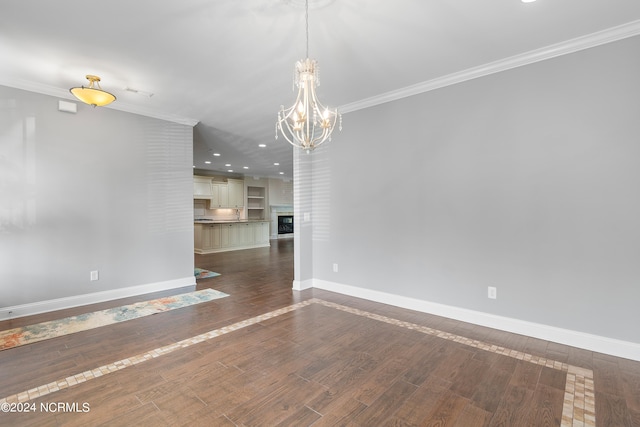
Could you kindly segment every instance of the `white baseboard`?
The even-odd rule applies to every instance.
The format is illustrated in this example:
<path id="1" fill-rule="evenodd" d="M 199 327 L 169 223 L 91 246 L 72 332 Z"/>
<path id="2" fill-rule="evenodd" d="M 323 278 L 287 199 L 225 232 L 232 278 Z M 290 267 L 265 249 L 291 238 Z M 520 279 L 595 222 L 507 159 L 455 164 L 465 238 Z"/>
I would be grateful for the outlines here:
<path id="1" fill-rule="evenodd" d="M 54 311 L 129 297 L 155 292 L 192 286 L 196 284 L 195 277 L 191 276 L 180 279 L 116 289 L 49 300 L 8 307 L 0 308 L 0 320 L 4 320 L 22 317 Z"/>
<path id="2" fill-rule="evenodd" d="M 194 249 L 194 254 L 208 254 L 226 252 L 242 250 L 260 248 L 266 247 L 270 247 L 270 242 L 266 242 L 266 243 L 246 245 L 211 249 Z"/>
<path id="3" fill-rule="evenodd" d="M 302 281 L 296 280 L 294 280 L 293 283 L 292 289 L 297 291 L 301 291 L 303 290 L 312 288 L 314 286 L 314 282 L 312 278 L 307 280 Z"/>
<path id="4" fill-rule="evenodd" d="M 387 293 L 379 291 L 362 288 L 312 278 L 313 287 L 359 298 L 449 318 L 496 329 L 519 334 L 623 358 L 640 361 L 640 344 L 546 325 L 491 314 Z"/>

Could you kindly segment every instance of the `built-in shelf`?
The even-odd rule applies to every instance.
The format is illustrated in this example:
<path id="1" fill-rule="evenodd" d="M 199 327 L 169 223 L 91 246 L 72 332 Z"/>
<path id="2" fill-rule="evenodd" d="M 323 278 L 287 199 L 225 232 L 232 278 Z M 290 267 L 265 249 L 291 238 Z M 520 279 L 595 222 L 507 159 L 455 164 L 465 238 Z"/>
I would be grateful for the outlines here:
<path id="1" fill-rule="evenodd" d="M 265 188 L 263 187 L 247 186 L 247 214 L 249 219 L 265 219 L 264 209 L 265 211 Z"/>

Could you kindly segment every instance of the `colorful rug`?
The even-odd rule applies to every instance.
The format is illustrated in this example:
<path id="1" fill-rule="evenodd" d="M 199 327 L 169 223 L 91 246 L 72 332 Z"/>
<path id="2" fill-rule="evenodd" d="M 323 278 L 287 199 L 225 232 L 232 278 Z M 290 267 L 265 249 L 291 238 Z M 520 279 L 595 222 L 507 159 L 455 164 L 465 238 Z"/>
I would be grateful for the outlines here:
<path id="1" fill-rule="evenodd" d="M 228 294 L 212 289 L 203 290 L 151 300 L 99 311 L 12 329 L 10 330 L 0 331 L 0 351 L 27 344 L 112 324 L 189 306 L 208 301 L 229 296 Z"/>
<path id="2" fill-rule="evenodd" d="M 195 268 L 195 270 L 194 274 L 197 281 L 197 279 L 201 279 L 215 277 L 221 275 L 218 273 L 199 268 Z"/>

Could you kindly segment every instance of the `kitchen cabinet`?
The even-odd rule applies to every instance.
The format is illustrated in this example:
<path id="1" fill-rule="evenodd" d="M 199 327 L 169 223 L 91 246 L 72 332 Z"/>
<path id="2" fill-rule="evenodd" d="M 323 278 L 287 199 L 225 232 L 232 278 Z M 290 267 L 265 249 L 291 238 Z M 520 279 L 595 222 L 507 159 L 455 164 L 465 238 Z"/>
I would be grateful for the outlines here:
<path id="1" fill-rule="evenodd" d="M 205 254 L 219 252 L 270 246 L 269 237 L 269 221 L 239 221 L 241 222 L 201 223 L 194 224 L 194 252 L 200 254 Z"/>
<path id="2" fill-rule="evenodd" d="M 208 225 L 203 227 L 202 234 L 202 244 L 203 248 L 212 248 L 214 244 L 213 241 L 214 227 L 210 225 Z"/>
<path id="3" fill-rule="evenodd" d="M 204 251 L 209 250 L 214 247 L 215 241 L 214 232 L 214 228 L 213 224 L 194 224 L 194 244 L 195 248 L 199 248 Z M 219 240 L 219 237 L 216 239 Z"/>
<path id="4" fill-rule="evenodd" d="M 213 177 L 194 176 L 194 199 L 204 199 L 209 201 L 208 208 L 211 209 L 228 208 L 239 209 L 244 207 L 244 180 L 228 179 L 226 182 L 222 181 L 216 181 Z"/>
<path id="5" fill-rule="evenodd" d="M 241 222 L 232 224 L 230 228 L 230 238 L 231 246 L 236 247 L 248 247 L 253 246 L 253 223 L 245 222 Z"/>
<path id="6" fill-rule="evenodd" d="M 219 235 L 219 239 L 215 247 L 214 245 L 211 249 L 222 249 L 227 248 L 231 246 L 230 233 L 229 227 L 224 224 L 215 224 L 214 227 L 218 231 Z"/>
<path id="7" fill-rule="evenodd" d="M 194 244 L 195 248 L 202 248 L 204 247 L 202 237 L 203 239 L 204 230 L 204 226 L 201 224 L 194 224 Z"/>
<path id="8" fill-rule="evenodd" d="M 227 230 L 228 234 L 228 247 L 234 247 L 239 246 L 238 241 L 238 230 L 235 226 L 234 224 L 225 224 L 221 226 L 223 227 Z"/>
<path id="9" fill-rule="evenodd" d="M 253 229 L 253 240 L 254 244 L 260 246 L 265 245 L 269 245 L 269 239 L 270 235 L 269 230 L 269 222 L 255 222 Z"/>
<path id="10" fill-rule="evenodd" d="M 211 195 L 209 205 L 209 209 L 224 208 L 228 208 L 229 204 L 229 196 L 228 185 L 225 183 L 211 183 Z"/>
<path id="11" fill-rule="evenodd" d="M 212 190 L 211 185 L 212 181 L 211 178 L 202 177 L 194 176 L 194 199 L 210 199 L 212 195 Z"/>
<path id="12" fill-rule="evenodd" d="M 228 179 L 228 208 L 242 208 L 244 205 L 244 181 L 240 180 L 232 179 Z"/>

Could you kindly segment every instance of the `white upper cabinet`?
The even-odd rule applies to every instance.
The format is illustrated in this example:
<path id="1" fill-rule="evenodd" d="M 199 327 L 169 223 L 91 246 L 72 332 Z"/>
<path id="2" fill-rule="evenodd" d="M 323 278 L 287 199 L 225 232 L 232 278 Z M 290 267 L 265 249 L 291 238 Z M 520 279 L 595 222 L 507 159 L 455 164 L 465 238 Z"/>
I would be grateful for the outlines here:
<path id="1" fill-rule="evenodd" d="M 212 177 L 194 176 L 194 199 L 205 199 L 209 201 L 209 209 L 228 208 L 244 208 L 244 180 L 230 179 L 226 182 L 220 181 L 215 181 Z"/>
<path id="2" fill-rule="evenodd" d="M 212 182 L 211 178 L 194 176 L 194 199 L 209 199 L 212 194 L 211 184 Z"/>
<path id="3" fill-rule="evenodd" d="M 212 194 L 209 205 L 209 209 L 222 208 L 227 208 L 229 204 L 229 198 L 228 185 L 225 183 L 212 183 Z"/>
<path id="4" fill-rule="evenodd" d="M 244 207 L 244 180 L 228 179 L 228 208 L 240 208 Z"/>

